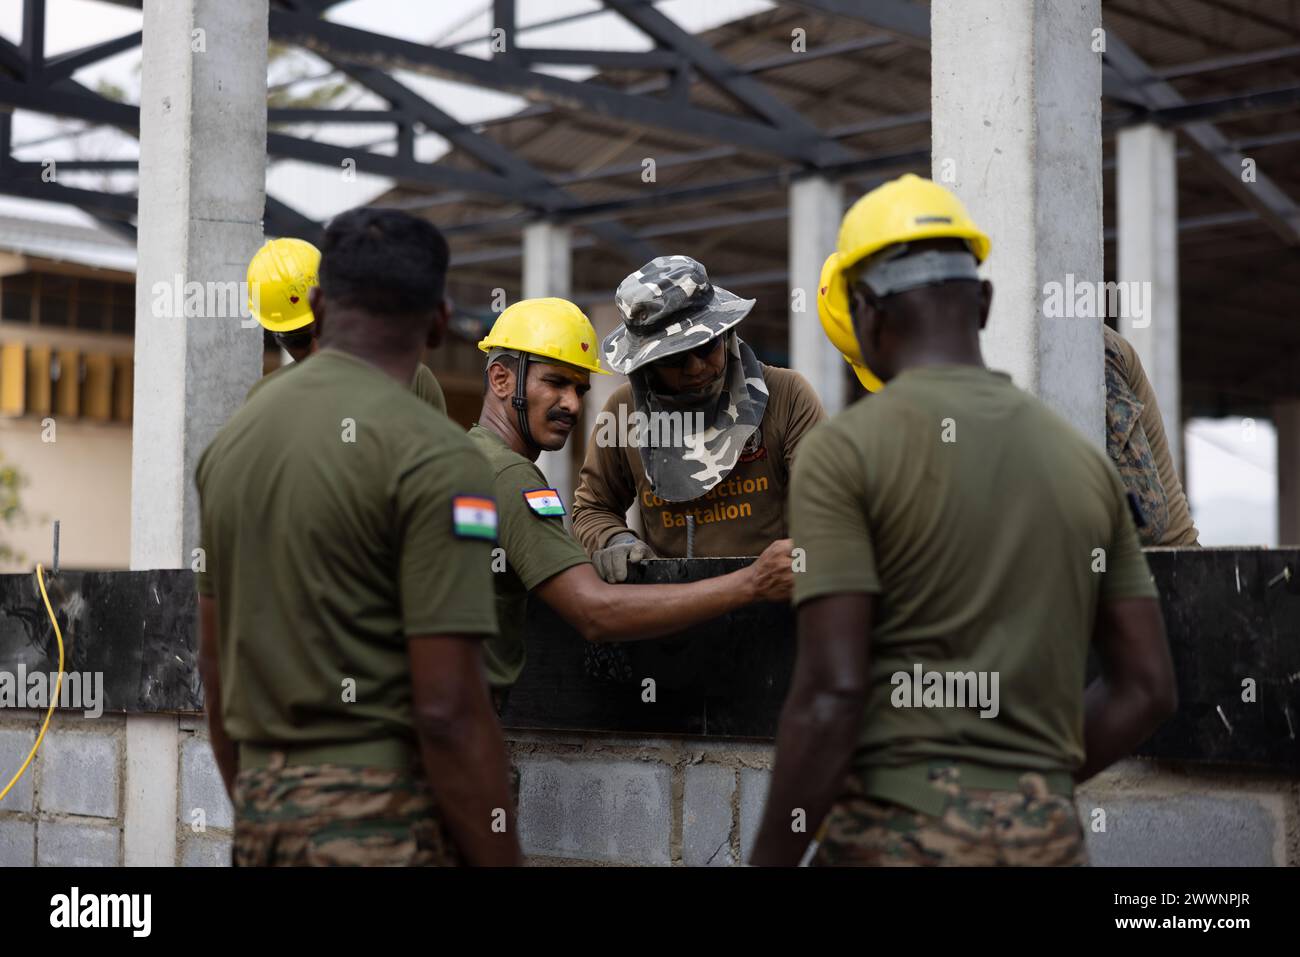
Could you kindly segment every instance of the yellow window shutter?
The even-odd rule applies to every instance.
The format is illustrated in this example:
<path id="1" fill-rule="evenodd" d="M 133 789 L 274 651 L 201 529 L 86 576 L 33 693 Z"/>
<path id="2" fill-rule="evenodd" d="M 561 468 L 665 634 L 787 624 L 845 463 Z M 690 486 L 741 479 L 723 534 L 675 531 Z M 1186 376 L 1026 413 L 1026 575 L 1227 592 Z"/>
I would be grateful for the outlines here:
<path id="1" fill-rule="evenodd" d="M 84 357 L 86 368 L 86 377 L 83 385 L 82 412 L 84 416 L 94 421 L 103 422 L 109 421 L 112 416 L 113 394 L 113 356 L 101 354 L 89 354 Z"/>
<path id="2" fill-rule="evenodd" d="M 9 416 L 19 416 L 24 413 L 26 405 L 26 352 L 24 343 L 7 343 L 0 347 L 0 415 Z"/>
<path id="3" fill-rule="evenodd" d="M 51 348 L 46 345 L 33 345 L 28 348 L 27 363 L 27 413 L 34 415 L 46 416 L 52 411 L 51 398 Z"/>

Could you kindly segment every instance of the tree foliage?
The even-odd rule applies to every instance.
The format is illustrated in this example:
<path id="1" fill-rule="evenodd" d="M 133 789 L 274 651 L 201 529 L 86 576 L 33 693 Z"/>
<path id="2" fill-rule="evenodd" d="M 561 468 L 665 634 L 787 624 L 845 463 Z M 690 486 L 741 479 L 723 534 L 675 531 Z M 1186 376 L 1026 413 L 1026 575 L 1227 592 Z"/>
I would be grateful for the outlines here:
<path id="1" fill-rule="evenodd" d="M 22 561 L 24 556 L 13 548 L 8 540 L 10 530 L 26 520 L 26 514 L 21 503 L 20 491 L 28 482 L 15 466 L 6 463 L 3 452 L 0 452 L 0 564 Z"/>

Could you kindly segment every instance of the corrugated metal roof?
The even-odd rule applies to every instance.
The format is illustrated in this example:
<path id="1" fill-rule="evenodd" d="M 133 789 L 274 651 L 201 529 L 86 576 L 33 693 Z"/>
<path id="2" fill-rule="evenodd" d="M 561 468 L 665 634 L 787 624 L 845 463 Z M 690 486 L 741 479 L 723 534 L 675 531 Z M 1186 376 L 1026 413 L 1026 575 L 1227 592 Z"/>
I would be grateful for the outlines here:
<path id="1" fill-rule="evenodd" d="M 692 254 L 706 263 L 711 275 L 742 277 L 735 290 L 760 300 L 746 327 L 779 358 L 787 339 L 786 286 L 779 278 L 787 263 L 786 179 L 802 170 L 795 163 L 657 129 L 642 129 L 585 111 L 532 107 L 524 116 L 491 121 L 483 134 L 508 146 L 585 203 L 640 200 L 655 192 L 767 176 L 767 183 L 692 197 L 691 202 L 619 211 L 617 220 L 664 251 Z M 908 171 L 929 173 L 929 52 L 924 44 L 893 39 L 851 18 L 822 16 L 792 7 L 781 7 L 704 32 L 701 37 L 733 64 L 785 63 L 756 74 L 768 90 L 824 131 L 847 127 L 862 130 L 840 138 L 841 144 L 867 155 L 916 153 L 923 158 L 843 179 L 848 201 L 880 180 Z M 1183 234 L 1181 280 L 1184 392 L 1190 405 L 1256 407 L 1281 395 L 1300 395 L 1300 257 L 1257 219 L 1239 220 Z M 1300 45 L 1300 3 L 1288 0 L 1103 0 L 1103 24 L 1157 70 L 1228 55 Z M 453 255 L 452 295 L 468 307 L 487 301 L 495 287 L 519 293 L 519 233 L 526 211 L 492 199 L 439 195 L 424 215 L 450 231 Z M 1215 124 L 1291 196 L 1300 198 L 1300 113 L 1235 118 Z M 1190 101 L 1300 84 L 1300 56 L 1173 77 L 1168 81 Z M 586 233 L 581 217 L 574 222 L 574 297 L 605 297 L 631 267 L 622 257 Z M 1244 210 L 1243 205 L 1189 157 L 1179 164 L 1179 215 L 1185 220 Z M 640 90 L 663 80 L 662 73 L 607 70 L 587 81 Z M 691 90 L 691 102 L 713 109 L 744 112 L 732 99 L 698 79 Z M 804 29 L 808 52 L 837 45 L 859 47 L 821 59 L 790 57 L 794 28 Z M 419 211 L 418 193 L 397 189 L 383 197 Z M 641 181 L 641 161 L 658 158 L 655 184 Z M 622 167 L 616 174 L 574 183 L 571 178 L 609 167 Z M 1113 170 L 1106 178 L 1108 224 L 1113 224 Z M 454 149 L 444 161 L 479 168 L 478 163 Z M 721 225 L 690 225 L 735 214 L 753 218 Z M 664 158 L 699 152 L 700 160 L 673 165 Z M 472 234 L 454 230 L 465 224 L 479 224 Z M 1109 134 L 1102 145 L 1108 156 L 1114 149 Z"/>
<path id="2" fill-rule="evenodd" d="M 133 244 L 104 229 L 9 216 L 0 216 L 0 250 L 90 267 L 134 273 L 136 268 L 136 250 Z"/>

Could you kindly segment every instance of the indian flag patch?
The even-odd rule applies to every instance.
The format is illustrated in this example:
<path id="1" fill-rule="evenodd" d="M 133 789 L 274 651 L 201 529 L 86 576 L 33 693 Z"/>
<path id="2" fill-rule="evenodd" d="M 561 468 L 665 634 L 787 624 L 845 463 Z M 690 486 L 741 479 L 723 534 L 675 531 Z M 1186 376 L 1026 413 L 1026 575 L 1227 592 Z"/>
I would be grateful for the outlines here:
<path id="1" fill-rule="evenodd" d="M 453 511 L 453 532 L 456 537 L 481 539 L 496 541 L 498 523 L 496 506 L 493 500 L 487 498 L 472 496 L 454 496 L 452 501 Z"/>
<path id="2" fill-rule="evenodd" d="M 546 488 L 532 490 L 524 490 L 523 495 L 525 500 L 531 509 L 541 516 L 564 516 L 565 510 L 561 499 L 556 489 Z"/>

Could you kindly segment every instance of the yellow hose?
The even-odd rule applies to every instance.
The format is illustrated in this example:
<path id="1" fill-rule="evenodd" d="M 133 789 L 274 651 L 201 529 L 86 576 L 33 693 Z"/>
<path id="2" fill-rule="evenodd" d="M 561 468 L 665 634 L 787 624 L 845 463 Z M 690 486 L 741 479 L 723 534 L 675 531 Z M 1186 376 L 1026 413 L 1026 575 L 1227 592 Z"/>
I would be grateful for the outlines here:
<path id="1" fill-rule="evenodd" d="M 27 758 L 14 776 L 0 793 L 0 801 L 4 798 L 26 771 L 40 746 L 51 721 L 53 712 L 60 695 L 64 668 L 64 647 L 60 629 L 50 603 L 43 578 L 43 568 L 39 563 L 36 568 L 39 587 L 46 609 L 54 628 L 59 650 L 59 665 L 55 690 L 51 697 L 45 718 L 39 734 Z"/>

